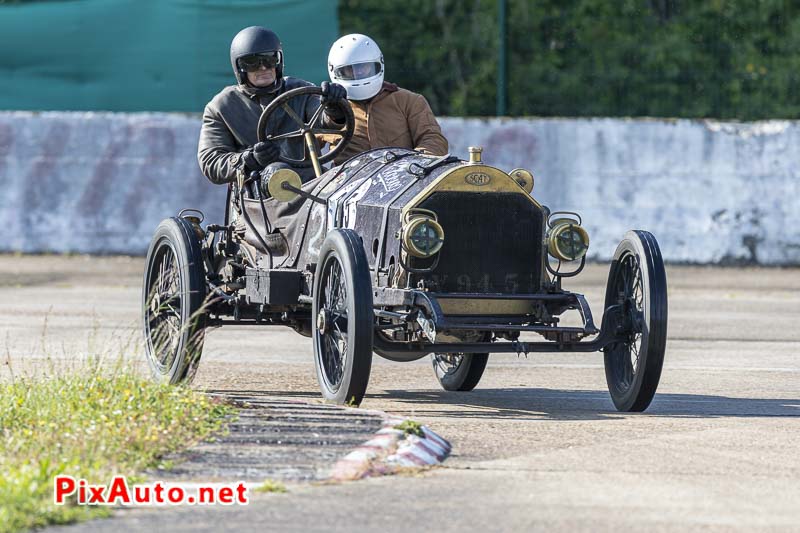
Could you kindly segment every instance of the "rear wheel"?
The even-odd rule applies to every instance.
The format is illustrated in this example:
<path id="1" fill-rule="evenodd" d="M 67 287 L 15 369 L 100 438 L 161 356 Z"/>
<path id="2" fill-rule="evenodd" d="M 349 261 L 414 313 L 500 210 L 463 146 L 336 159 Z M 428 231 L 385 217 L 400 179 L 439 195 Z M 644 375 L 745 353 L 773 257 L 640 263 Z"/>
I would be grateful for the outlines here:
<path id="1" fill-rule="evenodd" d="M 335 403 L 357 405 L 361 403 L 367 387 L 371 368 L 374 320 L 369 269 L 361 241 L 356 233 L 348 229 L 333 230 L 326 238 L 321 248 L 314 287 L 313 312 L 316 322 L 313 326 L 313 338 L 316 372 L 321 391 L 324 398 Z"/>
<path id="2" fill-rule="evenodd" d="M 617 409 L 621 411 L 643 411 L 648 407 L 654 396 L 660 379 L 665 349 L 667 326 L 667 290 L 665 270 L 658 245 L 652 233 L 636 230 L 627 233 L 614 254 L 606 291 L 605 308 L 619 306 L 621 320 L 616 329 L 625 337 L 625 341 L 611 344 L 604 348 L 605 373 L 610 394 Z"/>
<path id="3" fill-rule="evenodd" d="M 165 220 L 158 226 L 147 253 L 142 296 L 145 354 L 155 380 L 174 384 L 192 381 L 200 359 L 204 340 L 205 314 L 203 310 L 205 295 L 205 274 L 200 245 L 189 222 L 181 218 L 171 218 Z"/>
<path id="4" fill-rule="evenodd" d="M 488 361 L 489 353 L 433 353 L 431 358 L 435 374 L 442 388 L 447 391 L 471 391 L 479 383 Z"/>

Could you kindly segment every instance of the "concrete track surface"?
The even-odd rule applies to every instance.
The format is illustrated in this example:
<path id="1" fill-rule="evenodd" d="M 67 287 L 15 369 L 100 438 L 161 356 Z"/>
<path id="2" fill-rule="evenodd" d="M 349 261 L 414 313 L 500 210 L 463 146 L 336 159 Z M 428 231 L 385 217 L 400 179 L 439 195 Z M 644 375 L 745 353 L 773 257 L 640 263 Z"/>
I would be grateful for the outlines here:
<path id="1" fill-rule="evenodd" d="M 670 308 L 669 339 L 661 385 L 652 406 L 643 414 L 616 413 L 608 397 L 600 354 L 493 355 L 479 387 L 471 393 L 447 393 L 439 388 L 428 360 L 402 364 L 376 358 L 364 407 L 410 417 L 429 425 L 454 445 L 454 454 L 442 467 L 420 475 L 387 477 L 337 485 L 294 484 L 288 494 L 255 496 L 249 507 L 165 508 L 120 511 L 115 519 L 75 526 L 80 530 L 193 530 L 347 531 L 356 530 L 407 531 L 655 530 L 797 530 L 800 526 L 800 290 L 800 269 L 728 269 L 668 267 Z M 100 353 L 111 360 L 118 355 L 141 361 L 138 316 L 142 259 L 38 256 L 0 256 L 0 287 L 3 358 L 10 358 L 0 377 L 75 364 L 82 357 Z M 278 399 L 319 401 L 309 341 L 289 329 L 221 328 L 210 333 L 195 386 L 216 391 L 257 393 Z M 608 265 L 590 265 L 585 273 L 566 284 L 568 289 L 585 293 L 599 316 Z"/>

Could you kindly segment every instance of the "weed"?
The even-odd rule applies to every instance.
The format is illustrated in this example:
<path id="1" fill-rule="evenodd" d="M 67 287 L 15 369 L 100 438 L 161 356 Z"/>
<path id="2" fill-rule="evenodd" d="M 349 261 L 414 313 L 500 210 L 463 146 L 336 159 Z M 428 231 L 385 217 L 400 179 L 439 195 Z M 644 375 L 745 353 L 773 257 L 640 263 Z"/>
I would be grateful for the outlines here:
<path id="1" fill-rule="evenodd" d="M 407 435 L 415 435 L 419 437 L 425 437 L 422 424 L 412 420 L 408 419 L 394 426 L 394 428 L 403 431 Z"/>
<path id="2" fill-rule="evenodd" d="M 266 479 L 261 485 L 252 490 L 255 492 L 262 493 L 283 493 L 288 492 L 284 484 L 278 481 L 270 479 Z"/>
<path id="3" fill-rule="evenodd" d="M 356 401 L 356 397 L 352 396 L 344 405 L 347 407 L 355 408 L 359 407 L 359 403 Z"/>

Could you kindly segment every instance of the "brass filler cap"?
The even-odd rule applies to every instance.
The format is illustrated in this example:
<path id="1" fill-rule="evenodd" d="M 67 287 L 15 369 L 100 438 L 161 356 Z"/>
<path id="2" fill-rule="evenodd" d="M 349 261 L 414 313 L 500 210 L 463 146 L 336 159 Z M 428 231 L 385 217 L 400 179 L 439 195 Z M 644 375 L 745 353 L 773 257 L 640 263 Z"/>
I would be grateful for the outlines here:
<path id="1" fill-rule="evenodd" d="M 482 159 L 482 147 L 477 147 L 471 146 L 468 148 L 469 156 L 469 163 L 481 163 Z"/>

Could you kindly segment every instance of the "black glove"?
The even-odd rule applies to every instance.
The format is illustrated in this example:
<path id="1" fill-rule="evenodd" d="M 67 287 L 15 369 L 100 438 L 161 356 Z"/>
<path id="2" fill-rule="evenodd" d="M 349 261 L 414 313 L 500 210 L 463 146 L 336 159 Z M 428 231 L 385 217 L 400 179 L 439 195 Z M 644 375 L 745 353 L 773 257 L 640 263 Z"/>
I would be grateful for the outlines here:
<path id="1" fill-rule="evenodd" d="M 347 94 L 346 90 L 343 86 L 325 81 L 321 83 L 321 87 L 323 95 L 321 105 L 325 107 L 325 114 L 333 121 L 338 124 L 344 121 L 345 114 L 340 105 L 329 105 L 335 102 L 343 104 L 346 99 Z"/>
<path id="2" fill-rule="evenodd" d="M 260 142 L 244 152 L 242 158 L 246 166 L 250 170 L 261 170 L 268 165 L 278 160 L 280 153 L 278 145 L 270 141 Z"/>
<path id="3" fill-rule="evenodd" d="M 321 83 L 320 87 L 322 91 L 322 104 L 325 105 L 331 102 L 335 102 L 341 100 L 347 99 L 347 92 L 345 88 L 338 84 L 326 81 Z"/>

